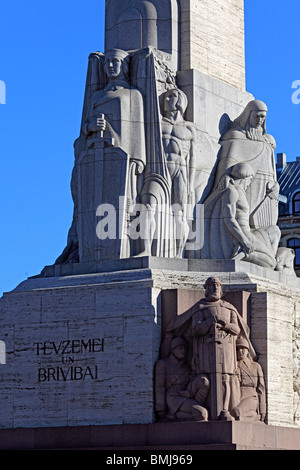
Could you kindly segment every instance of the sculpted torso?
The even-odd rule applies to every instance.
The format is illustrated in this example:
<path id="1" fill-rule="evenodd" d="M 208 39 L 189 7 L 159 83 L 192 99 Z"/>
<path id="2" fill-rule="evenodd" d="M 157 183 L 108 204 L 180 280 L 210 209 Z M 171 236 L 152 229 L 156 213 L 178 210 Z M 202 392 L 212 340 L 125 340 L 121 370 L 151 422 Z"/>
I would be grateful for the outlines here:
<path id="1" fill-rule="evenodd" d="M 164 148 L 168 163 L 171 162 L 181 165 L 186 165 L 186 157 L 188 156 L 190 149 L 190 143 L 192 139 L 193 135 L 191 129 L 187 126 L 185 122 L 178 123 L 169 121 L 165 118 L 162 123 L 162 127 L 163 139 Z"/>

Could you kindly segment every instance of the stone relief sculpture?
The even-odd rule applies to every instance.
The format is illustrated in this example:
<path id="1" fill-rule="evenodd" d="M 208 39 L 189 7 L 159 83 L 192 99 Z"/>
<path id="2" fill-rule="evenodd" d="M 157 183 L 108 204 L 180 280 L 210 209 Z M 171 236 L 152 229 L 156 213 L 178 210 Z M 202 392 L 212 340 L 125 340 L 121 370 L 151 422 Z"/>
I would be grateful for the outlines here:
<path id="1" fill-rule="evenodd" d="M 184 114 L 188 104 L 186 95 L 180 89 L 171 89 L 164 94 L 163 107 L 162 132 L 164 149 L 167 161 L 167 164 L 172 183 L 172 195 L 171 200 L 172 204 L 179 204 L 183 210 L 184 206 L 189 203 L 193 203 L 194 160 L 195 156 L 193 153 L 193 145 L 195 138 L 194 134 L 195 132 L 193 124 L 184 120 Z"/>
<path id="2" fill-rule="evenodd" d="M 104 58 L 104 70 L 109 82 L 105 87 L 106 88 L 95 91 L 92 95 L 90 103 L 88 106 L 86 120 L 83 124 L 83 133 L 87 140 L 88 147 L 94 143 L 90 139 L 94 137 L 98 132 L 102 133 L 101 137 L 109 137 L 114 139 L 114 145 L 119 147 L 129 154 L 139 168 L 139 173 L 141 173 L 145 164 L 145 140 L 143 99 L 141 93 L 130 85 L 129 80 L 129 63 L 130 57 L 128 53 L 119 49 L 113 49 L 105 53 Z"/>
<path id="3" fill-rule="evenodd" d="M 117 48 L 108 50 L 105 54 L 95 53 L 90 55 L 80 137 L 75 142 L 75 162 L 71 184 L 74 207 L 73 221 L 69 232 L 67 246 L 55 264 L 96 261 L 143 256 L 243 260 L 263 267 L 290 272 L 290 253 L 285 249 L 278 250 L 280 231 L 277 224 L 279 194 L 273 153 L 276 145 L 273 137 L 266 133 L 267 107 L 262 101 L 252 100 L 221 138 L 221 149 L 214 185 L 204 162 L 205 156 L 202 152 L 194 123 L 184 120 L 188 102 L 186 95 L 176 86 L 176 73 L 171 69 L 172 59 L 168 52 L 157 51 L 153 46 L 128 52 Z M 99 240 L 98 231 L 96 237 L 97 207 L 108 204 L 114 207 L 118 213 L 116 228 L 118 242 Z M 196 243 L 186 250 L 189 235 L 194 233 L 196 213 L 195 208 L 204 198 L 204 245 L 201 251 Z M 126 15 L 132 11 L 132 5 L 127 4 L 122 17 L 122 28 L 129 25 Z M 205 178 L 201 173 L 202 159 Z M 142 212 L 144 217 L 140 220 L 138 215 Z M 123 197 L 123 207 L 118 205 Z M 145 19 L 149 12 L 146 7 Z"/>
<path id="4" fill-rule="evenodd" d="M 236 400 L 238 404 L 233 407 L 231 411 L 232 416 L 237 420 L 252 421 L 265 421 L 266 409 L 265 384 L 262 369 L 260 365 L 252 360 L 249 354 L 249 343 L 244 339 L 240 337 L 237 341 L 237 358 L 238 360 L 236 373 L 236 377 L 239 383 L 239 395 Z"/>
<path id="5" fill-rule="evenodd" d="M 167 62 L 167 55 L 149 48 L 131 53 L 118 49 L 108 50 L 106 54 L 96 53 L 90 55 L 80 138 L 75 143 L 75 162 L 71 184 L 74 207 L 73 223 L 69 232 L 67 246 L 60 257 L 56 260 L 56 264 L 83 261 L 93 261 L 93 250 L 98 253 L 98 259 L 139 256 L 183 257 L 186 243 L 192 222 L 195 200 L 194 181 L 196 162 L 195 145 L 195 130 L 193 124 L 184 120 L 184 114 L 188 104 L 186 95 L 176 87 L 175 76 Z M 120 242 L 122 248 L 116 251 L 111 242 L 105 249 L 97 249 L 97 241 L 94 236 L 95 230 L 94 213 L 101 202 L 117 205 L 117 196 L 124 196 L 126 201 L 124 226 L 122 230 L 124 240 Z M 147 209 L 147 219 L 139 241 L 130 240 L 139 204 Z M 115 163 L 109 168 L 103 163 L 103 169 L 94 170 L 96 163 L 91 164 L 92 160 L 105 162 L 108 158 Z M 108 189 L 104 190 L 106 179 L 105 174 L 110 178 L 110 185 L 114 181 L 114 194 L 110 194 Z M 114 156 L 118 148 L 124 155 Z M 99 194 L 91 197 L 96 187 Z M 91 249 L 84 251 L 88 244 Z"/>
<path id="6" fill-rule="evenodd" d="M 198 379 L 191 380 L 191 371 L 186 361 L 187 351 L 188 345 L 184 339 L 180 337 L 175 337 L 172 341 L 169 356 L 165 359 L 160 360 L 156 363 L 155 372 L 155 409 L 159 420 L 175 420 L 184 421 L 188 420 L 207 421 L 208 414 L 206 409 L 201 405 L 205 400 L 209 386 L 207 377 L 202 376 Z"/>
<path id="7" fill-rule="evenodd" d="M 168 325 L 163 343 L 162 351 L 167 350 L 179 336 L 185 340 L 189 346 L 190 355 L 186 354 L 186 361 L 189 365 L 191 372 L 190 383 L 198 378 L 201 384 L 205 384 L 206 394 L 202 386 L 202 399 L 198 401 L 208 412 L 208 420 L 231 420 L 236 419 L 254 421 L 259 420 L 264 421 L 266 410 L 264 378 L 261 367 L 256 361 L 256 354 L 250 340 L 250 331 L 246 323 L 233 305 L 223 300 L 222 284 L 217 277 L 209 277 L 205 284 L 205 298 L 199 302 L 186 312 L 176 318 Z M 165 397 L 165 391 L 158 380 L 156 384 L 156 397 Z M 179 387 L 176 394 L 187 396 L 183 386 Z M 170 359 L 162 359 L 157 364 L 158 370 Z"/>
<path id="8" fill-rule="evenodd" d="M 131 207 L 136 201 L 138 189 L 137 184 L 137 175 L 141 175 L 146 164 L 145 145 L 144 113 L 143 98 L 139 90 L 133 87 L 129 83 L 129 63 L 130 57 L 127 52 L 118 49 L 114 49 L 107 52 L 104 57 L 104 69 L 109 81 L 107 85 L 103 90 L 95 91 L 92 96 L 91 102 L 87 114 L 87 120 L 84 125 L 83 132 L 87 140 L 88 146 L 93 144 L 93 137 L 96 136 L 109 137 L 113 140 L 114 146 L 123 149 L 130 157 L 130 163 L 128 171 L 128 183 L 127 195 L 129 207 Z"/>
<path id="9" fill-rule="evenodd" d="M 171 88 L 162 95 L 161 138 L 162 142 L 161 153 L 161 169 L 156 167 L 155 161 L 149 165 L 153 167 L 145 181 L 141 199 L 148 209 L 150 223 L 149 238 L 144 240 L 144 248 L 139 255 L 151 255 L 157 252 L 157 241 L 160 237 L 158 232 L 161 228 L 163 223 L 160 219 L 164 217 L 164 225 L 167 233 L 174 245 L 170 244 L 163 254 L 168 257 L 183 257 L 185 244 L 190 230 L 188 222 L 189 214 L 187 210 L 188 204 L 194 204 L 193 192 L 194 162 L 193 142 L 195 138 L 193 124 L 185 121 L 183 117 L 187 106 L 187 96 L 177 88 Z M 154 239 L 156 244 L 153 249 Z"/>
<path id="10" fill-rule="evenodd" d="M 211 411 L 214 403 L 221 410 L 221 414 L 217 410 L 216 414 L 224 419 L 230 418 L 229 408 L 232 393 L 230 379 L 234 373 L 236 368 L 236 339 L 240 331 L 237 312 L 231 305 L 227 304 L 221 300 L 222 293 L 221 288 L 221 284 L 217 278 L 210 278 L 205 282 L 206 296 L 206 300 L 196 308 L 192 315 L 192 332 L 194 339 L 193 362 L 196 374 L 205 373 L 211 378 L 212 386 L 216 391 L 216 400 L 212 400 Z M 221 400 L 221 389 L 220 382 L 224 391 L 223 402 L 220 408 L 217 402 Z"/>
<path id="11" fill-rule="evenodd" d="M 95 239 L 96 227 L 95 216 L 98 205 L 102 203 L 112 203 L 117 210 L 119 204 L 118 197 L 123 195 L 126 200 L 126 209 L 128 213 L 137 201 L 138 193 L 139 177 L 142 173 L 146 162 L 145 145 L 144 112 L 143 98 L 141 93 L 129 84 L 130 57 L 127 52 L 117 49 L 112 49 L 105 54 L 95 53 L 90 55 L 85 98 L 80 136 L 75 143 L 75 162 L 71 185 L 74 204 L 74 213 L 72 226 L 69 233 L 67 246 L 61 256 L 56 260 L 56 264 L 74 261 L 86 261 L 83 256 L 79 256 L 78 247 L 89 243 L 91 247 L 91 252 L 95 250 Z M 105 148 L 112 147 L 121 149 L 130 158 L 123 169 L 114 162 L 122 158 L 111 157 L 111 167 L 96 171 L 91 162 L 96 148 L 99 144 Z M 107 178 L 116 196 L 109 195 L 104 189 L 103 183 Z M 94 200 L 94 189 L 96 173 L 99 179 L 98 183 L 100 195 Z M 85 211 L 84 227 L 79 228 L 79 218 Z M 82 161 L 84 157 L 84 152 L 90 152 L 90 162 Z M 89 169 L 93 175 L 83 175 Z M 123 256 L 130 256 L 127 248 Z M 97 158 L 104 162 L 103 154 Z M 118 177 L 123 174 L 121 182 Z M 92 231 L 93 239 L 89 240 Z M 87 223 L 89 215 L 91 220 Z M 115 257 L 113 252 L 110 257 Z"/>
<path id="12" fill-rule="evenodd" d="M 276 258 L 276 270 L 284 272 L 290 275 L 295 277 L 296 275 L 294 268 L 295 251 L 293 249 L 285 247 L 279 247 L 277 251 Z"/>
<path id="13" fill-rule="evenodd" d="M 242 259 L 264 267 L 275 269 L 277 262 L 276 255 L 280 233 L 280 229 L 276 226 L 256 228 L 251 228 L 250 223 L 250 209 L 247 194 L 247 190 L 252 183 L 254 176 L 254 169 L 247 163 L 233 165 L 229 174 L 230 178 L 226 178 L 226 183 L 224 188 L 216 188 L 204 203 L 205 221 L 205 233 L 204 238 L 205 244 L 202 251 L 202 257 L 208 259 Z"/>
<path id="14" fill-rule="evenodd" d="M 276 144 L 274 138 L 266 133 L 267 106 L 261 101 L 253 100 L 246 107 L 240 116 L 232 123 L 230 128 L 221 139 L 221 151 L 213 190 L 204 203 L 205 207 L 205 244 L 200 257 L 207 259 L 239 259 L 273 269 L 277 268 L 277 252 L 281 234 L 277 224 L 279 187 L 277 182 L 274 155 Z M 234 239 L 235 247 L 232 246 L 232 235 Z M 217 246 L 221 239 L 221 247 Z"/>
<path id="15" fill-rule="evenodd" d="M 166 156 L 171 183 L 171 203 L 172 207 L 177 207 L 179 214 L 175 214 L 175 221 L 176 239 L 177 243 L 176 252 L 176 257 L 183 257 L 184 249 L 189 232 L 188 218 L 193 215 L 187 210 L 188 205 L 193 207 L 195 203 L 194 196 L 195 158 L 194 148 L 195 136 L 195 132 L 193 124 L 184 120 L 184 114 L 188 104 L 186 95 L 180 89 L 171 89 L 164 95 L 163 106 L 162 133 L 164 151 Z"/>
<path id="16" fill-rule="evenodd" d="M 250 209 L 251 221 L 250 225 L 256 228 L 273 226 L 277 224 L 278 215 L 277 202 L 279 191 L 276 174 L 276 169 L 274 157 L 274 152 L 276 145 L 274 138 L 266 133 L 266 120 L 268 109 L 266 105 L 262 101 L 254 100 L 248 104 L 243 112 L 232 124 L 230 128 L 221 138 L 221 152 L 215 180 L 215 186 L 222 185 L 226 175 L 230 174 L 231 168 L 238 163 L 248 163 L 252 168 L 254 172 L 254 177 L 250 187 L 248 188 L 247 193 Z"/>

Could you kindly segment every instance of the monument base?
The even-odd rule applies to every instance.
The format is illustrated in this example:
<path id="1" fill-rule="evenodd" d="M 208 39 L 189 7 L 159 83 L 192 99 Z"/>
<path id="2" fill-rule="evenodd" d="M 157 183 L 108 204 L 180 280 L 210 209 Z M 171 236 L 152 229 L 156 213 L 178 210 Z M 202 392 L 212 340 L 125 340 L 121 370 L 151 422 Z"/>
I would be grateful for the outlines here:
<path id="1" fill-rule="evenodd" d="M 299 321 L 300 290 L 298 278 L 254 267 L 246 263 L 208 262 L 185 260 L 134 259 L 110 264 L 110 272 L 61 274 L 56 277 L 37 277 L 26 280 L 11 292 L 4 294 L 0 301 L 0 338 L 6 345 L 6 363 L 0 365 L 0 394 L 2 406 L 0 425 L 1 429 L 45 428 L 124 425 L 151 425 L 155 423 L 154 402 L 154 366 L 159 357 L 162 335 L 171 315 L 180 315 L 203 295 L 203 286 L 208 276 L 217 275 L 221 280 L 224 293 L 250 325 L 251 339 L 264 372 L 267 394 L 267 409 L 266 424 L 271 426 L 300 427 L 300 419 L 293 384 L 293 336 Z M 179 426 L 173 422 L 169 426 Z M 70 429 L 66 434 L 75 432 Z"/>
<path id="2" fill-rule="evenodd" d="M 50 428 L 40 428 L 5 430 L 0 430 L 0 450 L 99 450 L 112 451 L 111 455 L 117 451 L 170 451 L 225 450 L 300 450 L 300 429 L 289 428 L 231 421 L 226 422 L 212 422 L 200 423 L 196 422 L 182 423 L 158 423 L 142 425 L 85 426 Z"/>

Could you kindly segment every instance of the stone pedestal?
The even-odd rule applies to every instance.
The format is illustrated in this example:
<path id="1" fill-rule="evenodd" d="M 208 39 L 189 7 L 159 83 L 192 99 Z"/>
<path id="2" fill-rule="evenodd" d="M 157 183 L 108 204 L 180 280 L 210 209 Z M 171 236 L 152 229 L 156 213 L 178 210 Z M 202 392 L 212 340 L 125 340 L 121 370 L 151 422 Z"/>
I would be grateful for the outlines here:
<path id="1" fill-rule="evenodd" d="M 98 450 L 107 451 L 99 454 L 101 465 L 101 458 L 104 464 L 107 458 L 119 457 L 123 455 L 143 458 L 143 468 L 151 464 L 150 459 L 153 454 L 152 466 L 160 454 L 162 458 L 167 454 L 170 460 L 173 455 L 191 456 L 194 464 L 201 455 L 192 451 L 207 450 L 299 450 L 300 430 L 291 428 L 236 422 L 219 422 L 193 423 L 160 423 L 136 425 L 84 426 L 50 428 L 12 429 L 0 429 L 0 450 Z"/>
<path id="2" fill-rule="evenodd" d="M 1 367 L 1 379 L 0 394 L 3 406 L 1 415 L 0 426 L 7 428 L 135 423 L 148 423 L 154 421 L 153 400 L 153 364 L 158 354 L 160 335 L 158 297 L 159 291 L 153 288 L 152 278 L 141 273 L 136 273 L 93 275 L 61 277 L 27 281 L 12 293 L 4 295 L 1 301 L 1 332 L 6 345 L 6 364 Z"/>
<path id="3" fill-rule="evenodd" d="M 75 144 L 75 170 L 72 182 L 74 217 L 66 248 L 54 265 L 45 267 L 41 275 L 27 280 L 0 300 L 0 344 L 5 346 L 5 361 L 0 361 L 0 394 L 2 409 L 0 421 L 0 448 L 186 449 L 300 449 L 299 436 L 298 351 L 292 350 L 300 333 L 300 282 L 298 278 L 240 261 L 226 260 L 251 248 L 261 256 L 269 254 L 269 246 L 250 236 L 250 215 L 267 197 L 275 197 L 275 170 L 270 163 L 275 143 L 265 132 L 266 107 L 245 91 L 243 0 L 146 0 L 106 0 L 105 57 L 100 53 L 90 54 L 80 135 Z M 224 422 L 211 420 L 220 416 L 219 410 L 205 423 L 156 422 L 154 391 L 154 366 L 163 353 L 163 339 L 169 322 L 183 314 L 204 296 L 203 286 L 209 276 L 217 276 L 221 281 L 225 298 L 236 308 L 250 329 L 251 340 L 262 368 L 266 386 L 267 411 L 265 423 Z M 201 260 L 199 246 L 187 247 L 188 230 L 198 223 L 197 217 L 191 220 L 192 211 L 208 197 L 213 187 L 218 163 L 224 157 L 217 183 L 246 179 L 255 178 L 263 190 L 255 202 L 244 195 L 238 211 L 249 224 L 229 254 L 209 254 L 207 261 Z M 166 207 L 151 228 L 156 236 L 153 246 L 131 250 L 129 235 L 133 230 L 132 209 L 140 202 L 149 208 Z M 114 208 L 116 237 L 100 238 L 98 217 L 104 217 L 108 205 Z M 222 386 L 237 376 L 236 365 L 224 372 L 215 362 L 209 373 L 222 375 L 223 383 L 216 379 L 218 403 L 225 403 Z M 231 318 L 212 315 L 214 328 L 222 330 L 220 335 L 211 334 L 212 342 L 239 334 L 230 330 Z M 231 158 L 238 163 L 258 164 L 259 168 L 228 172 L 227 161 Z M 172 203 L 179 203 L 181 214 L 176 233 L 169 216 Z M 240 141 L 252 145 L 247 126 L 261 132 L 255 140 L 264 150 L 241 145 Z M 236 154 L 221 153 L 221 144 L 238 140 Z M 212 230 L 214 244 L 221 243 L 221 234 L 231 241 L 232 233 L 225 233 L 220 222 L 220 230 Z M 180 257 L 185 246 L 188 259 L 171 258 L 175 244 Z M 158 254 L 166 258 L 145 257 L 129 258 L 142 253 Z M 239 225 L 240 218 L 225 215 L 221 204 L 221 221 L 234 218 Z M 176 413 L 167 415 L 164 408 L 156 411 L 165 418 L 177 418 Z M 272 222 L 259 225 L 256 229 L 274 229 Z M 224 136 L 230 125 L 237 132 Z M 164 248 L 152 250 L 156 243 Z M 125 204 L 118 209 L 120 197 Z M 237 352 L 232 347 L 231 358 Z M 185 212 L 188 200 L 191 207 Z"/>
<path id="4" fill-rule="evenodd" d="M 5 428 L 29 428 L 154 423 L 153 370 L 159 355 L 161 340 L 165 327 L 172 315 L 180 315 L 203 296 L 203 284 L 210 275 L 216 275 L 222 280 L 225 297 L 241 312 L 250 327 L 252 340 L 265 376 L 267 395 L 267 425 L 296 428 L 293 383 L 293 355 L 292 350 L 294 326 L 299 314 L 300 291 L 298 278 L 267 271 L 242 262 L 208 262 L 193 260 L 140 258 L 111 262 L 106 267 L 106 271 L 87 274 L 74 272 L 81 267 L 74 264 L 72 273 L 52 273 L 53 267 L 48 270 L 49 277 L 37 277 L 26 280 L 13 291 L 4 295 L 0 302 L 0 323 L 1 338 L 6 344 L 6 364 L 1 365 L 0 392 L 2 407 L 0 427 Z"/>

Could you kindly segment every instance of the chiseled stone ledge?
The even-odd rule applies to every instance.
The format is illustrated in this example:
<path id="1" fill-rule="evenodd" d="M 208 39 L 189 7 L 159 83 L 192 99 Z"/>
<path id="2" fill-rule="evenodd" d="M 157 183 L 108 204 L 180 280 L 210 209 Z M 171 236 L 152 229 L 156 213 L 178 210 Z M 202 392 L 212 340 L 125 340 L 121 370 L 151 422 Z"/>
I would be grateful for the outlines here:
<path id="1" fill-rule="evenodd" d="M 140 425 L 84 426 L 53 428 L 46 427 L 42 428 L 0 430 L 0 450 L 43 449 L 77 449 L 142 450 L 165 449 L 174 450 L 178 449 L 185 450 L 278 450 L 300 450 L 300 430 L 297 429 L 238 422 L 211 422 L 203 423 L 191 422 L 189 423 L 160 423 Z"/>
<path id="2" fill-rule="evenodd" d="M 300 279 L 295 276 L 288 275 L 283 272 L 272 271 L 271 269 L 263 268 L 247 262 L 231 260 L 204 260 L 146 257 L 138 257 L 134 258 L 104 261 L 100 263 L 73 263 L 62 265 L 45 266 L 43 274 L 29 279 L 34 283 L 43 278 L 67 276 L 78 276 L 88 274 L 126 272 L 131 271 L 131 275 L 144 275 L 144 272 L 137 273 L 144 269 L 155 270 L 161 270 L 182 273 L 203 273 L 206 277 L 211 273 L 215 274 L 219 273 L 223 273 L 232 279 L 232 273 L 240 274 L 245 273 L 245 278 L 259 277 L 263 283 L 264 280 L 282 284 L 288 287 L 300 288 Z M 19 291 L 25 284 L 21 283 L 18 289 Z"/>

